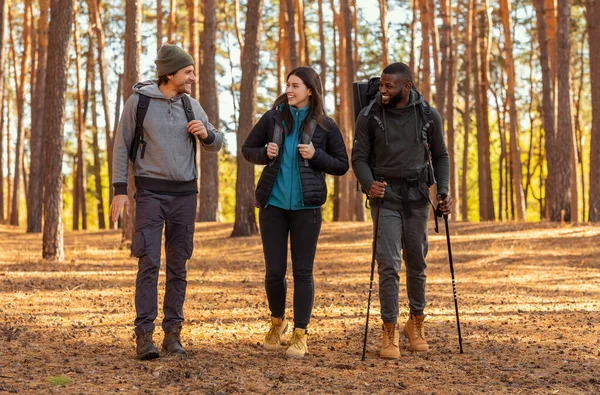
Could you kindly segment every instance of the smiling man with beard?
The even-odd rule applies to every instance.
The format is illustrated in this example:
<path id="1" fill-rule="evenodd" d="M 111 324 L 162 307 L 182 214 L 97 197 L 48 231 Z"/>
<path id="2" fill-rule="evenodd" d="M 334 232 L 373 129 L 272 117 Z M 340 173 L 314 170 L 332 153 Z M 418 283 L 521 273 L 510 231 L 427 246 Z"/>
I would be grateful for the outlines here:
<path id="1" fill-rule="evenodd" d="M 378 264 L 379 292 L 383 325 L 383 335 L 380 353 L 381 358 L 395 359 L 400 358 L 398 317 L 399 273 L 402 260 L 406 263 L 406 284 L 410 316 L 403 329 L 411 351 L 427 351 L 429 347 L 425 339 L 424 331 L 425 287 L 426 283 L 427 225 L 430 212 L 429 201 L 429 187 L 437 181 L 437 200 L 444 215 L 452 212 L 452 198 L 448 195 L 449 167 L 448 153 L 444 141 L 442 120 L 438 112 L 424 101 L 423 97 L 413 86 L 412 70 L 403 63 L 393 63 L 384 69 L 380 79 L 379 91 L 374 101 L 358 116 L 352 155 L 352 166 L 356 176 L 371 201 L 371 211 L 377 236 L 376 259 Z"/>
<path id="2" fill-rule="evenodd" d="M 180 337 L 181 327 L 184 320 L 183 311 L 186 289 L 186 263 L 193 252 L 198 170 L 195 157 L 197 138 L 206 151 L 218 151 L 222 144 L 222 136 L 211 123 L 198 101 L 188 96 L 191 92 L 191 85 L 195 80 L 193 58 L 184 50 L 174 45 L 165 44 L 160 49 L 156 61 L 158 80 L 139 82 L 133 87 L 134 92 L 125 104 L 115 137 L 113 159 L 114 198 L 110 208 L 113 221 L 117 220 L 121 209 L 129 210 L 127 191 L 128 162 L 132 161 L 136 192 L 136 211 L 135 232 L 132 245 L 132 255 L 139 257 L 135 296 L 136 317 L 135 321 L 136 351 L 138 359 L 144 360 L 158 358 L 159 353 L 152 340 L 158 310 L 157 293 L 163 226 L 165 227 L 166 276 L 166 287 L 163 305 L 164 316 L 162 327 L 165 334 L 162 345 L 163 351 L 184 357 L 188 355 L 181 344 Z"/>

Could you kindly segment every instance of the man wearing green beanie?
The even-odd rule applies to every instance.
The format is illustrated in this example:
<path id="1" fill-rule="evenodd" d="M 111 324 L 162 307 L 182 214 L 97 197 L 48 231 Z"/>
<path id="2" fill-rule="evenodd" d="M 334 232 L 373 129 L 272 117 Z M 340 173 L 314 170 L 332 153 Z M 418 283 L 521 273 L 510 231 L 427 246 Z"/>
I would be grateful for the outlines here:
<path id="1" fill-rule="evenodd" d="M 180 336 L 182 324 L 184 320 L 183 311 L 186 289 L 186 262 L 191 257 L 194 245 L 194 224 L 197 202 L 196 198 L 198 171 L 195 157 L 197 139 L 206 151 L 218 151 L 222 144 L 222 135 L 209 121 L 198 101 L 188 96 L 191 92 L 191 85 L 195 80 L 193 59 L 183 48 L 165 43 L 160 49 L 156 61 L 158 80 L 139 82 L 133 88 L 134 92 L 125 104 L 114 141 L 113 163 L 114 197 L 110 208 L 113 221 L 117 220 L 122 208 L 128 212 L 127 183 L 128 163 L 132 161 L 136 192 L 136 209 L 135 232 L 132 245 L 132 255 L 139 257 L 135 296 L 136 317 L 135 321 L 136 351 L 139 360 L 158 359 L 159 353 L 152 340 L 155 327 L 154 321 L 158 316 L 157 287 L 160 264 L 163 227 L 165 228 L 166 276 L 162 328 L 165 334 L 162 346 L 164 352 L 186 357 L 187 353 L 182 346 Z"/>

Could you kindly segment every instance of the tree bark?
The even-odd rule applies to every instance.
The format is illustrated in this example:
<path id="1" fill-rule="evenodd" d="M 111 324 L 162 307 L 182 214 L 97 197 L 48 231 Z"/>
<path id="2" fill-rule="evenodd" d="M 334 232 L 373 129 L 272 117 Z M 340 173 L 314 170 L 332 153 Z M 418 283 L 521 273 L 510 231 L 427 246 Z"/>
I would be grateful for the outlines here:
<path id="1" fill-rule="evenodd" d="M 24 139 L 25 129 L 24 125 L 25 117 L 25 85 L 30 63 L 30 56 L 31 37 L 30 33 L 31 25 L 31 0 L 24 0 L 23 35 L 23 49 L 20 55 L 21 64 L 20 69 L 20 74 L 17 78 L 16 67 L 13 63 L 15 70 L 16 103 L 17 105 L 17 135 L 13 176 L 13 194 L 11 202 L 12 206 L 11 208 L 10 225 L 19 226 L 19 196 L 22 172 L 22 157 L 24 153 Z M 15 51 L 15 44 L 13 39 L 11 51 Z M 9 13 L 9 20 L 11 19 Z"/>
<path id="2" fill-rule="evenodd" d="M 418 0 L 420 8 L 420 15 L 422 39 L 421 44 L 421 64 L 422 68 L 419 89 L 425 100 L 431 102 L 431 94 L 430 90 L 431 82 L 431 68 L 430 35 L 430 19 L 431 21 L 429 6 L 429 0 Z"/>
<path id="3" fill-rule="evenodd" d="M 299 66 L 298 47 L 296 37 L 296 28 L 295 17 L 296 11 L 295 4 L 295 0 L 281 0 L 286 1 L 287 21 L 287 31 L 289 39 L 289 51 L 290 63 L 291 69 L 286 70 L 286 73 L 288 73 Z"/>
<path id="4" fill-rule="evenodd" d="M 409 67 L 413 73 L 413 77 L 415 86 L 419 86 L 419 70 L 417 70 L 418 64 L 416 64 L 416 30 L 417 14 L 418 4 L 419 0 L 410 0 L 411 7 L 412 13 L 412 17 L 410 25 L 410 46 Z"/>
<path id="5" fill-rule="evenodd" d="M 318 0 L 318 7 L 319 29 L 320 57 L 320 77 L 322 85 L 323 91 L 323 97 L 326 93 L 327 65 L 326 56 L 325 35 L 324 31 L 323 10 L 323 0 Z"/>
<path id="6" fill-rule="evenodd" d="M 455 141 L 456 137 L 454 104 L 457 86 L 457 63 L 456 59 L 457 43 L 454 43 L 453 36 L 452 11 L 451 2 L 447 2 L 447 7 L 442 7 L 442 17 L 447 20 L 444 24 L 442 34 L 442 42 L 447 45 L 448 63 L 443 62 L 442 75 L 447 74 L 447 81 L 441 86 L 445 86 L 446 94 L 442 101 L 445 102 L 446 109 L 445 112 L 447 124 L 446 130 L 447 142 L 450 166 L 450 182 L 449 189 L 450 195 L 454 198 L 455 206 L 453 211 L 457 213 L 460 212 L 460 199 L 457 199 L 458 189 L 458 176 L 456 154 L 456 145 Z M 454 215 L 450 218 L 456 219 L 458 215 Z M 442 0 L 442 4 L 446 4 L 446 0 Z"/>
<path id="7" fill-rule="evenodd" d="M 513 185 L 514 196 L 516 204 L 515 211 L 515 220 L 520 221 L 525 220 L 525 198 L 523 190 L 522 177 L 522 165 L 520 157 L 521 150 L 519 144 L 518 116 L 517 111 L 515 94 L 516 76 L 513 55 L 512 28 L 512 23 L 510 13 L 511 9 L 508 0 L 500 0 L 500 10 L 504 33 L 504 38 L 505 64 L 507 76 L 507 96 L 509 108 L 509 121 L 510 149 L 511 163 L 513 175 L 512 181 Z"/>
<path id="8" fill-rule="evenodd" d="M 174 43 L 173 38 L 174 31 L 176 30 L 176 18 L 177 0 L 170 0 L 170 2 L 167 31 L 167 43 Z"/>
<path id="9" fill-rule="evenodd" d="M 547 20 L 545 17 L 546 13 L 543 1 L 535 1 L 536 18 L 538 39 L 540 48 L 539 53 L 539 58 L 542 74 L 542 107 L 543 115 L 542 119 L 545 136 L 545 149 L 547 172 L 547 177 L 545 185 L 546 209 L 544 215 L 546 219 L 550 218 L 550 208 L 554 206 L 555 183 L 554 179 L 556 175 L 555 168 L 555 141 L 556 137 L 555 120 L 555 110 L 553 90 L 553 86 L 549 52 L 551 51 L 551 45 L 547 33 Z"/>
<path id="10" fill-rule="evenodd" d="M 254 166 L 243 158 L 241 148 L 250 132 L 255 120 L 257 93 L 257 79 L 259 64 L 261 19 L 263 4 L 263 0 L 248 0 L 244 50 L 244 55 L 241 61 L 242 67 L 242 75 L 240 91 L 240 102 L 245 104 L 240 110 L 240 125 L 237 136 L 237 147 L 236 196 L 235 221 L 232 237 L 253 235 L 258 232 L 255 215 L 254 200 Z"/>
<path id="11" fill-rule="evenodd" d="M 217 25 L 216 10 L 217 4 L 216 0 L 204 0 L 204 27 L 202 45 L 203 62 L 200 72 L 200 85 L 201 89 L 200 102 L 206 113 L 211 124 L 218 128 L 219 124 L 218 94 L 215 75 L 216 75 L 216 37 Z M 200 169 L 201 177 L 199 210 L 197 218 L 199 222 L 212 222 L 217 221 L 219 194 L 219 158 L 218 153 L 203 150 L 201 154 L 201 164 Z"/>
<path id="12" fill-rule="evenodd" d="M 74 0 L 54 0 L 51 9 L 51 18 L 49 28 L 49 40 L 48 47 L 53 49 L 48 54 L 45 94 L 46 107 L 44 113 L 45 144 L 46 148 L 45 163 L 43 243 L 42 255 L 44 259 L 55 261 L 64 261 L 64 251 L 62 209 L 63 204 L 62 195 L 63 176 L 62 172 L 64 120 L 69 54 L 70 33 L 72 28 Z"/>
<path id="13" fill-rule="evenodd" d="M 387 12 L 388 10 L 387 4 L 387 0 L 379 0 L 380 20 L 381 38 L 382 48 L 381 59 L 382 65 L 382 69 L 386 67 L 389 63 L 388 40 Z"/>
<path id="14" fill-rule="evenodd" d="M 138 81 L 140 76 L 139 55 L 141 51 L 140 23 L 141 19 L 141 0 L 128 0 L 126 3 L 125 15 L 126 19 L 125 40 L 124 75 L 123 76 L 123 99 L 125 103 L 133 92 L 131 87 Z M 131 164 L 128 168 L 128 196 L 130 205 L 129 214 L 124 213 L 122 222 L 123 226 L 122 243 L 129 244 L 132 239 L 135 225 L 135 216 L 136 206 L 133 197 L 135 193 L 135 184 Z"/>
<path id="15" fill-rule="evenodd" d="M 110 107 L 108 98 L 107 79 L 107 69 L 104 52 L 105 44 L 105 36 L 104 29 L 100 15 L 100 5 L 99 0 L 88 0 L 88 5 L 90 12 L 90 22 L 93 27 L 94 36 L 97 46 L 97 59 L 101 90 L 102 101 L 105 124 L 105 137 L 107 157 L 109 189 L 109 201 L 112 201 L 113 194 L 112 181 L 113 141 L 113 134 L 111 130 Z M 118 123 L 118 114 L 115 117 L 115 123 Z M 112 220 L 109 220 L 112 228 Z"/>
<path id="16" fill-rule="evenodd" d="M 556 200 L 550 212 L 551 220 L 556 221 L 562 220 L 571 221 L 576 212 L 572 212 L 571 202 L 575 197 L 571 189 L 572 165 L 572 140 L 570 74 L 570 55 L 569 22 L 570 15 L 569 4 L 568 0 L 558 0 L 557 28 L 557 73 L 562 77 L 557 79 L 557 103 L 562 112 L 557 121 L 556 146 L 556 165 L 555 169 L 556 177 L 555 182 Z"/>
<path id="17" fill-rule="evenodd" d="M 46 65 L 48 45 L 48 32 L 49 0 L 40 0 L 39 3 L 40 10 L 37 55 L 36 82 L 32 92 L 32 114 L 30 148 L 31 153 L 28 195 L 31 201 L 28 205 L 27 228 L 27 233 L 40 233 L 42 229 L 42 201 L 44 177 L 44 140 L 43 117 L 45 105 L 44 95 L 46 75 Z M 4 71 L 0 69 L 0 76 Z M 1 56 L 0 63 L 3 63 Z M 0 30 L 4 30 L 1 26 Z"/>
<path id="18" fill-rule="evenodd" d="M 600 52 L 596 50 L 590 52 L 590 67 L 592 102 L 592 125 L 590 147 L 590 167 L 589 190 L 589 209 L 588 220 L 591 222 L 600 222 Z M 594 44 L 600 42 L 600 1 L 596 0 L 586 0 L 586 11 L 588 38 L 589 48 L 592 48 Z"/>
<path id="19" fill-rule="evenodd" d="M 157 53 L 162 45 L 163 37 L 163 15 L 162 0 L 155 0 L 157 1 L 156 10 L 156 33 Z"/>
<path id="20" fill-rule="evenodd" d="M 468 159 L 469 137 L 471 122 L 471 81 L 470 72 L 472 69 L 471 64 L 473 56 L 472 46 L 476 44 L 473 41 L 473 19 L 474 9 L 473 0 L 467 0 L 467 4 L 466 25 L 464 37 L 465 43 L 465 57 L 464 70 L 466 70 L 464 82 L 464 104 L 463 123 L 464 127 L 463 146 L 462 171 L 461 180 L 461 198 L 460 196 L 461 218 L 464 221 L 469 221 L 468 208 L 468 168 L 469 170 Z"/>
<path id="21" fill-rule="evenodd" d="M 76 76 L 76 114 L 77 140 L 76 169 L 75 173 L 76 181 L 74 184 L 76 200 L 74 202 L 73 230 L 79 230 L 79 217 L 81 213 L 81 228 L 86 231 L 87 227 L 86 186 L 86 173 L 84 155 L 84 135 L 85 125 L 83 101 L 81 86 L 81 55 L 79 25 L 77 20 L 78 8 L 77 2 L 74 5 L 74 26 L 73 33 L 75 54 Z"/>

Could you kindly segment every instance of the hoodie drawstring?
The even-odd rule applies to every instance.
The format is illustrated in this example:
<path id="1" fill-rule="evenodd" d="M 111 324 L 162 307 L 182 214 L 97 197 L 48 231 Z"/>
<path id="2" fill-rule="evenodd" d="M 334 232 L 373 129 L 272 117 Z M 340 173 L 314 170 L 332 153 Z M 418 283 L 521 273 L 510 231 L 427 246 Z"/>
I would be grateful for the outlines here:
<path id="1" fill-rule="evenodd" d="M 414 113 L 415 119 L 414 126 L 415 124 L 415 142 L 419 142 L 419 129 L 417 125 L 417 119 L 416 106 L 413 106 Z"/>

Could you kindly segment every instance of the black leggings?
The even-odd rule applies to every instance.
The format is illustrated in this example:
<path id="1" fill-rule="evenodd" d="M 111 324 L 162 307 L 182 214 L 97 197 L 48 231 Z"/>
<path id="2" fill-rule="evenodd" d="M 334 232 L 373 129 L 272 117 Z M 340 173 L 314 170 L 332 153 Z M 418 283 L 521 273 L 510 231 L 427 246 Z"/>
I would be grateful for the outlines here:
<path id="1" fill-rule="evenodd" d="M 290 235 L 290 242 L 294 283 L 294 327 L 306 329 L 309 322 L 313 306 L 314 296 L 313 266 L 317 243 L 322 222 L 321 209 L 286 210 L 273 206 L 268 207 L 260 209 L 259 218 L 260 228 L 266 267 L 265 286 L 269 307 L 272 317 L 284 317 L 285 313 L 287 284 L 285 278 L 287 266 L 288 234 Z"/>

